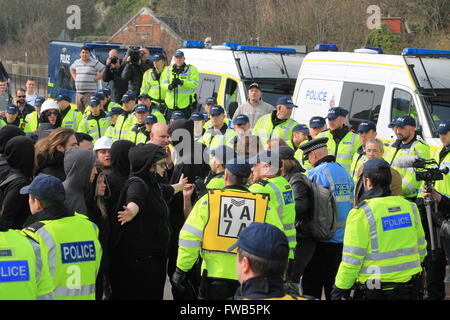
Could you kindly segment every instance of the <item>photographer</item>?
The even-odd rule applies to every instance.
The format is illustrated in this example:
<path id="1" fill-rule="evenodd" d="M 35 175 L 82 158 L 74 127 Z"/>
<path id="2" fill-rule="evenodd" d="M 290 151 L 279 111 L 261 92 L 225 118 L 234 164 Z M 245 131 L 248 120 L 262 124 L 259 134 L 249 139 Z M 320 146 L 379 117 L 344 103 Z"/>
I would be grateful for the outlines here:
<path id="1" fill-rule="evenodd" d="M 143 60 L 144 51 L 134 48 L 129 48 L 126 55 L 124 59 L 124 67 L 121 76 L 122 80 L 128 82 L 128 90 L 132 90 L 136 95 L 139 95 L 142 83 L 143 75 L 146 69 L 146 65 Z"/>
<path id="2" fill-rule="evenodd" d="M 444 299 L 446 295 L 444 282 L 446 270 L 446 265 L 450 259 L 450 236 L 448 232 L 448 221 L 450 214 L 450 198 L 450 174 L 442 175 L 442 179 L 436 180 L 432 189 L 427 191 L 425 185 L 423 192 L 425 197 L 430 196 L 438 202 L 437 212 L 432 212 L 432 217 L 434 226 L 433 230 L 440 228 L 440 232 L 435 231 L 435 237 L 438 238 L 435 245 L 437 245 L 436 250 L 426 259 L 424 264 L 427 275 L 426 281 L 429 300 L 440 300 Z M 434 154 L 434 159 L 441 170 L 450 167 L 450 120 L 445 120 L 440 123 L 437 129 L 442 146 L 441 148 L 437 148 Z M 428 223 L 424 218 L 424 226 L 427 236 L 427 241 L 430 239 Z M 425 206 L 419 194 L 418 201 L 419 208 L 423 211 Z M 433 203 L 430 208 L 435 209 Z"/>
<path id="3" fill-rule="evenodd" d="M 105 72 L 103 77 L 103 81 L 108 83 L 112 82 L 112 85 L 108 86 L 112 89 L 111 96 L 111 100 L 117 103 L 121 104 L 121 98 L 127 90 L 128 86 L 128 82 L 122 79 L 121 77 L 125 64 L 122 63 L 119 52 L 115 49 L 109 51 L 108 57 L 106 61 L 106 65 Z"/>

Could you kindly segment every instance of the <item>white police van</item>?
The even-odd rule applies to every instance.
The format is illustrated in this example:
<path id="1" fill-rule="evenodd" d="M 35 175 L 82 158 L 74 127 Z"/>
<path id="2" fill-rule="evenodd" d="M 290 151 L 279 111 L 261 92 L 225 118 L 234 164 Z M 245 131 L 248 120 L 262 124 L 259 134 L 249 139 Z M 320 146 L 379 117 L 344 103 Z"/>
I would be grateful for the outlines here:
<path id="1" fill-rule="evenodd" d="M 379 48 L 364 47 L 353 52 L 338 52 L 335 45 L 322 45 L 315 46 L 316 52 L 312 52 L 306 55 L 299 72 L 293 96 L 293 102 L 300 107 L 295 109 L 292 117 L 298 122 L 308 124 L 311 116 L 326 116 L 328 108 L 335 106 L 341 106 L 349 111 L 348 119 L 350 127 L 355 130 L 362 121 L 369 120 L 374 121 L 377 125 L 378 136 L 386 142 L 395 140 L 395 135 L 388 125 L 394 117 L 406 114 L 412 115 L 418 124 L 417 131 L 431 146 L 439 146 L 440 142 L 435 133 L 436 128 L 441 120 L 450 119 L 450 51 L 408 48 L 404 49 L 402 55 L 384 55 Z"/>
<path id="2" fill-rule="evenodd" d="M 223 106 L 231 118 L 236 108 L 247 100 L 247 91 L 249 85 L 254 82 L 258 83 L 263 94 L 263 100 L 275 106 L 277 98 L 283 95 L 292 95 L 295 86 L 296 78 L 305 54 L 298 52 L 292 48 L 286 48 L 251 46 L 247 46 L 234 43 L 224 43 L 218 46 L 208 46 L 202 41 L 185 41 L 180 49 L 185 55 L 186 63 L 194 66 L 199 70 L 200 84 L 196 91 L 198 104 L 203 105 L 206 99 L 213 96 L 217 98 L 218 104 Z"/>

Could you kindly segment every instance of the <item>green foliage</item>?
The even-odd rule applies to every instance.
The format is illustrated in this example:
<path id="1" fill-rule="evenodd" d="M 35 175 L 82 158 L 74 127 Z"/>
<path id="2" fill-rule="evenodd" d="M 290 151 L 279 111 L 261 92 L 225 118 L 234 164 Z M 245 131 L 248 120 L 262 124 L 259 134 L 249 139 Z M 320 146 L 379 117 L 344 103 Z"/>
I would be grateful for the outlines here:
<path id="1" fill-rule="evenodd" d="M 397 35 L 390 32 L 385 24 L 382 24 L 381 29 L 375 29 L 369 33 L 366 44 L 369 46 L 378 47 L 382 49 L 384 53 L 389 54 L 399 54 L 399 51 L 401 51 L 401 36 Z"/>

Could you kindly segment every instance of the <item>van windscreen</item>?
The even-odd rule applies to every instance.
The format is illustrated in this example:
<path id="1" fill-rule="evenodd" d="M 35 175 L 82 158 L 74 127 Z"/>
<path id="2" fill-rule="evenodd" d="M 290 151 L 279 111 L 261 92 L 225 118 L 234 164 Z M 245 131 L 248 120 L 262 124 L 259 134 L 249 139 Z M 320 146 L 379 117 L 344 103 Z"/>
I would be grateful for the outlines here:
<path id="1" fill-rule="evenodd" d="M 304 54 L 267 53 L 257 52 L 234 51 L 234 56 L 242 78 L 247 79 L 270 78 L 296 79 L 298 74 L 301 63 L 304 57 Z"/>
<path id="2" fill-rule="evenodd" d="M 450 89 L 450 55 L 447 57 L 405 57 L 406 62 L 410 67 L 410 69 L 414 74 L 417 80 L 420 89 Z"/>

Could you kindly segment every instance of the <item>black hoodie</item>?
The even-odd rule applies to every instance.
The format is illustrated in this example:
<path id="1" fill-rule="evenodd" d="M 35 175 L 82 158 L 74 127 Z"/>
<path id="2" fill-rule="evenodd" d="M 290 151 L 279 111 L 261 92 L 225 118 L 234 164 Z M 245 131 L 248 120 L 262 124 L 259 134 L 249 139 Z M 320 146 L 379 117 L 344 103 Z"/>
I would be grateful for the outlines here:
<path id="1" fill-rule="evenodd" d="M 2 214 L 9 228 L 14 229 L 21 229 L 25 221 L 31 214 L 28 202 L 28 195 L 21 195 L 19 192 L 21 188 L 31 183 L 34 161 L 34 144 L 30 138 L 22 136 L 16 136 L 7 142 L 5 149 L 5 157 L 11 169 L 8 176 L 17 175 L 12 181 L 1 187 L 4 197 L 2 207 Z"/>
<path id="2" fill-rule="evenodd" d="M 163 187 L 160 183 L 162 179 L 157 173 L 149 173 L 150 168 L 159 160 L 167 156 L 162 147 L 152 144 L 141 144 L 131 148 L 128 154 L 131 165 L 130 179 L 127 180 L 122 191 L 116 211 L 123 211 L 122 206 L 132 202 L 136 203 L 139 207 L 139 211 L 135 217 L 130 221 L 121 226 L 117 219 L 117 215 L 112 221 L 112 230 L 111 237 L 112 249 L 131 254 L 143 254 L 166 255 L 170 236 L 170 228 L 168 220 L 169 211 L 166 202 L 163 197 L 163 193 L 173 193 L 173 187 Z"/>
<path id="3" fill-rule="evenodd" d="M 25 136 L 25 133 L 17 127 L 12 125 L 8 125 L 0 129 L 0 155 L 4 155 L 6 145 L 10 139 L 11 139 L 17 136 Z M 0 181 L 2 181 L 6 178 L 10 171 L 10 167 L 7 162 L 6 158 L 2 156 L 0 159 Z"/>

